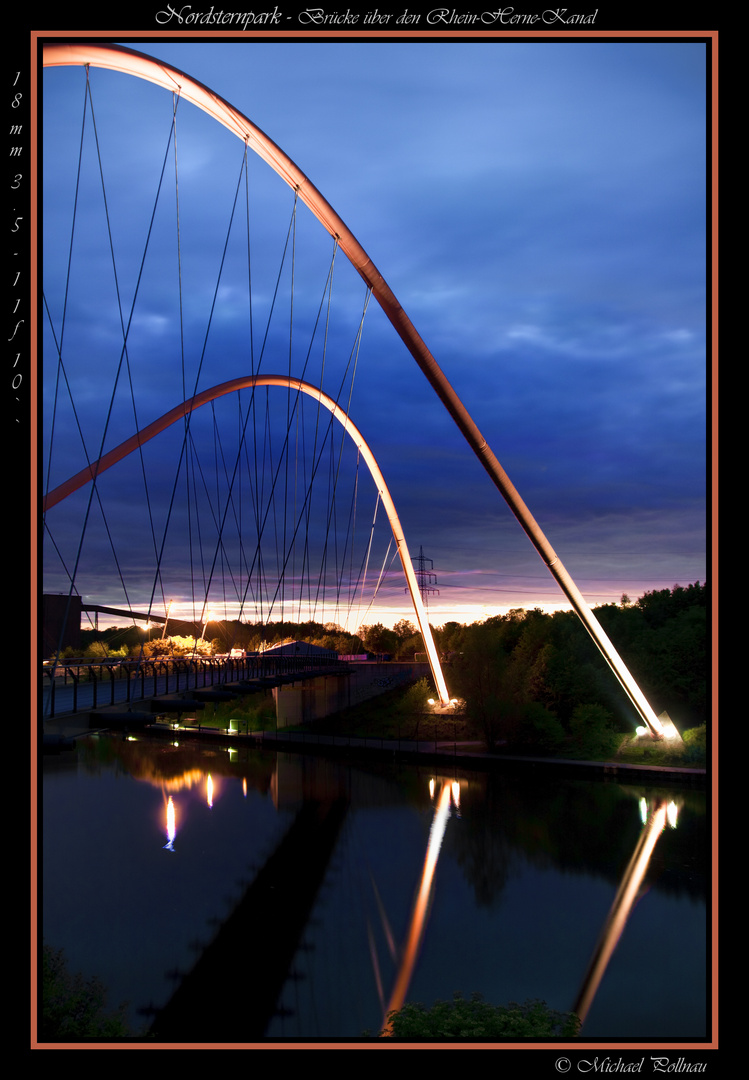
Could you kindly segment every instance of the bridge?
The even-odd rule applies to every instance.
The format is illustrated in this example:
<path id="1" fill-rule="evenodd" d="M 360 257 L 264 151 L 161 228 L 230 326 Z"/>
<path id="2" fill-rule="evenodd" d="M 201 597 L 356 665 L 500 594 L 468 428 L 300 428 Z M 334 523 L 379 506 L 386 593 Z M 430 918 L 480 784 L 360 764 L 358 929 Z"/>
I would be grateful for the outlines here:
<path id="1" fill-rule="evenodd" d="M 44 45 L 43 62 L 50 88 L 79 80 L 78 120 L 69 122 L 69 160 L 49 161 L 45 183 L 70 189 L 70 218 L 62 222 L 45 215 L 44 336 L 45 567 L 54 586 L 64 583 L 66 595 L 167 619 L 173 594 L 188 597 L 194 624 L 203 625 L 217 606 L 233 619 L 269 621 L 291 611 L 299 622 L 322 611 L 369 613 L 396 558 L 400 562 L 439 697 L 450 700 L 402 525 L 373 449 L 351 417 L 365 318 L 374 298 L 568 599 L 654 738 L 663 737 L 661 724 L 538 524 L 383 277 L 346 224 L 290 157 L 238 109 L 183 72 L 128 48 L 68 42 Z M 136 195 L 107 157 L 107 145 L 125 138 L 123 91 L 149 83 L 148 107 L 164 107 L 164 143 L 155 150 L 152 203 L 140 206 L 143 222 L 131 221 Z M 189 236 L 206 228 L 207 209 L 199 187 L 201 149 L 219 135 L 205 127 L 206 116 L 236 143 L 237 175 L 226 182 L 225 229 L 216 239 L 216 265 L 210 268 L 189 259 Z M 109 100 L 106 127 L 97 121 L 100 87 L 113 78 L 117 89 Z M 109 281 L 109 301 L 91 312 L 87 299 L 102 279 Z M 238 308 L 244 313 L 245 337 L 229 341 L 228 325 Z M 217 383 L 210 375 L 228 364 L 236 374 Z M 131 151 L 142 168 L 138 132 Z M 252 155 L 271 168 L 258 175 Z M 274 233 L 271 210 L 285 217 Z M 161 302 L 171 304 L 171 318 L 161 315 Z M 159 252 L 169 251 L 169 276 Z M 264 256 L 275 245 L 274 262 Z"/>
<path id="2" fill-rule="evenodd" d="M 156 720 L 158 716 L 171 715 L 178 718 L 200 713 L 208 703 L 219 703 L 254 694 L 272 695 L 277 728 L 322 718 L 429 673 L 427 662 L 340 662 L 334 658 L 312 655 L 295 656 L 252 654 L 239 657 L 163 657 L 125 661 L 81 662 L 74 661 L 44 664 L 42 672 L 42 696 L 45 702 L 44 720 L 57 720 L 88 714 L 91 727 L 124 727 L 131 730 Z"/>

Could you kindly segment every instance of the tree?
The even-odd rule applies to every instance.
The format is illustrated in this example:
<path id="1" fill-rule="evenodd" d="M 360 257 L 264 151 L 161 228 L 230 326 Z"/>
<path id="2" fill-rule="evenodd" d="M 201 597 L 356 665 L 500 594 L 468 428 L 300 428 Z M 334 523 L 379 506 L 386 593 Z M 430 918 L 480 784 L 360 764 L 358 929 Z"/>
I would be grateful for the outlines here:
<path id="1" fill-rule="evenodd" d="M 362 626 L 359 630 L 359 636 L 365 644 L 367 650 L 376 654 L 391 654 L 395 652 L 398 644 L 397 634 L 380 623 L 370 626 Z"/>
<path id="2" fill-rule="evenodd" d="M 399 708 L 404 721 L 413 723 L 413 732 L 411 738 L 419 739 L 419 731 L 421 722 L 428 710 L 428 700 L 434 692 L 428 679 L 422 678 L 409 687 L 402 699 Z"/>
<path id="3" fill-rule="evenodd" d="M 212 645 L 201 638 L 196 642 L 195 638 L 191 636 L 172 635 L 167 644 L 169 654 L 176 656 L 190 656 L 194 654 L 201 655 L 210 655 L 212 651 Z M 164 646 L 163 638 L 162 640 L 153 643 L 160 649 Z"/>
<path id="4" fill-rule="evenodd" d="M 107 644 L 102 641 L 98 640 L 90 643 L 84 652 L 84 656 L 91 659 L 104 660 L 109 656 L 109 650 Z"/>
<path id="5" fill-rule="evenodd" d="M 462 648 L 465 626 L 455 621 L 448 621 L 442 626 L 433 631 L 433 635 L 440 651 L 441 657 L 449 657 L 454 653 L 459 653 Z"/>
<path id="6" fill-rule="evenodd" d="M 412 636 L 417 632 L 417 627 L 409 620 L 403 619 L 394 624 L 393 630 L 397 637 L 403 640 Z"/>
<path id="7" fill-rule="evenodd" d="M 506 738 L 513 728 L 514 710 L 506 686 L 507 657 L 503 641 L 503 626 L 501 622 L 488 621 L 483 624 L 474 624 L 467 628 L 463 645 L 463 655 L 454 663 L 453 680 L 458 696 L 464 700 L 467 716 L 483 737 L 489 750 L 494 749 L 502 737 Z"/>
<path id="8" fill-rule="evenodd" d="M 595 704 L 581 704 L 574 709 L 570 723 L 571 733 L 578 742 L 582 753 L 592 756 L 604 755 L 613 752 L 621 738 L 615 731 L 611 714 L 602 706 Z"/>
<path id="9" fill-rule="evenodd" d="M 106 993 L 103 984 L 95 977 L 87 980 L 80 974 L 71 975 L 67 969 L 63 950 L 55 950 L 45 944 L 42 951 L 42 1008 L 41 1041 L 51 1041 L 62 1039 L 93 1038 L 107 1039 L 130 1036 L 124 1017 L 125 1006 L 121 1005 L 115 1013 L 106 1012 Z"/>

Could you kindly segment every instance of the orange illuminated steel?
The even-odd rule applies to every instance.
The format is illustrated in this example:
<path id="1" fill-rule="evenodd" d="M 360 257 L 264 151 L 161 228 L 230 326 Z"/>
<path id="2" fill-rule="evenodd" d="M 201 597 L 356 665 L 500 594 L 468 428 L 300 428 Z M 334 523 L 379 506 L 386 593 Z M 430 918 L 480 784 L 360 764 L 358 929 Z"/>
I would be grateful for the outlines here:
<path id="1" fill-rule="evenodd" d="M 435 811 L 420 882 L 409 926 L 409 932 L 393 991 L 385 1013 L 383 1035 L 388 1036 L 392 1034 L 392 1024 L 389 1018 L 391 1013 L 398 1010 L 403 1006 L 413 973 L 424 933 L 436 866 L 450 810 L 450 803 L 453 792 L 453 782 L 443 781 L 438 803 Z"/>
<path id="2" fill-rule="evenodd" d="M 250 387 L 275 386 L 290 388 L 313 398 L 326 408 L 351 437 L 367 465 L 376 485 L 390 524 L 405 574 L 415 613 L 441 703 L 447 705 L 450 699 L 403 531 L 395 506 L 380 469 L 368 444 L 346 413 L 335 401 L 319 389 L 293 377 L 275 375 L 244 376 L 215 386 L 180 404 L 53 490 L 43 500 L 44 513 L 91 480 L 95 481 L 102 473 L 173 424 L 204 404 L 230 393 Z"/>
<path id="3" fill-rule="evenodd" d="M 676 807 L 661 799 L 646 821 L 625 871 L 588 966 L 571 1011 L 584 1023 L 612 955 L 621 937 L 635 903 L 639 896 L 655 847 L 667 824 L 675 827 Z M 410 920 L 408 934 L 393 990 L 385 1012 L 381 1036 L 392 1036 L 392 1013 L 403 1007 L 424 936 L 428 911 L 437 863 L 450 809 L 451 798 L 457 810 L 460 796 L 460 784 L 444 780 L 435 811 L 420 881 Z M 434 797 L 435 783 L 430 780 L 430 794 Z"/>
<path id="4" fill-rule="evenodd" d="M 639 839 L 622 879 L 582 983 L 579 993 L 572 1010 L 583 1022 L 587 1015 L 608 963 L 621 936 L 635 902 L 638 896 L 656 844 L 666 825 L 668 817 L 668 807 L 663 799 L 650 816 L 640 835 Z"/>
<path id="5" fill-rule="evenodd" d="M 385 313 L 508 504 L 620 682 L 635 708 L 654 738 L 663 738 L 662 726 L 643 694 L 481 433 L 384 279 L 360 244 L 323 196 L 300 169 L 266 134 L 220 96 L 179 70 L 153 58 L 120 46 L 81 42 L 45 44 L 43 50 L 43 66 L 88 65 L 111 69 L 156 83 L 199 107 L 235 134 L 272 167 L 277 174 L 292 188 L 334 238 L 371 290 Z"/>

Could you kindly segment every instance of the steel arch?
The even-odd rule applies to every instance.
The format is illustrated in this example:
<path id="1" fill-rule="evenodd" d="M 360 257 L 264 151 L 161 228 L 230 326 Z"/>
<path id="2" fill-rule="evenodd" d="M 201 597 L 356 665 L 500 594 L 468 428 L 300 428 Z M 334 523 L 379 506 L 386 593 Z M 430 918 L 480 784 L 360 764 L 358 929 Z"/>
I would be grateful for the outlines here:
<path id="1" fill-rule="evenodd" d="M 441 703 L 446 706 L 450 699 L 402 527 L 390 492 L 372 451 L 361 433 L 341 407 L 319 388 L 293 377 L 268 374 L 264 375 L 240 377 L 214 386 L 183 402 L 132 436 L 49 493 L 43 500 L 43 508 L 45 513 L 88 482 L 97 480 L 98 476 L 173 424 L 191 413 L 202 405 L 239 390 L 254 387 L 275 386 L 288 388 L 312 397 L 327 409 L 351 437 L 368 466 L 387 514 L 407 581 L 415 613 Z"/>
<path id="2" fill-rule="evenodd" d="M 254 150 L 290 186 L 334 238 L 367 285 L 505 500 L 596 644 L 653 737 L 664 738 L 663 726 L 605 632 L 502 466 L 381 274 L 349 229 L 306 175 L 260 128 L 216 93 L 180 70 L 137 51 L 112 44 L 84 43 L 48 42 L 43 47 L 43 66 L 93 66 L 107 68 L 147 80 L 179 94 L 216 119 Z"/>

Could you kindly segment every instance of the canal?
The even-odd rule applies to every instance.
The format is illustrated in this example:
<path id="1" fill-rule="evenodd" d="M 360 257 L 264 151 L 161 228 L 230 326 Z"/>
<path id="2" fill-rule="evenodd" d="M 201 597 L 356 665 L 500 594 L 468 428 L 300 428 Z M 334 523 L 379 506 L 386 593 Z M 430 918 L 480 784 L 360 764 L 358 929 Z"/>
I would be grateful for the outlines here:
<path id="1" fill-rule="evenodd" d="M 705 792 L 691 787 L 570 778 L 551 768 L 469 770 L 375 759 L 356 761 L 247 748 L 94 735 L 78 740 L 75 750 L 44 758 L 41 792 L 41 927 L 45 944 L 64 951 L 70 969 L 103 980 L 111 1008 L 125 1001 L 131 1029 L 165 1042 L 354 1039 L 380 1032 L 387 1009 L 405 1000 L 425 1002 L 478 992 L 495 1004 L 541 998 L 553 1009 L 584 1014 L 583 1035 L 593 1039 L 700 1039 L 708 1034 L 708 831 Z"/>

